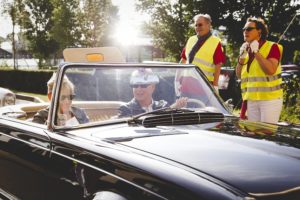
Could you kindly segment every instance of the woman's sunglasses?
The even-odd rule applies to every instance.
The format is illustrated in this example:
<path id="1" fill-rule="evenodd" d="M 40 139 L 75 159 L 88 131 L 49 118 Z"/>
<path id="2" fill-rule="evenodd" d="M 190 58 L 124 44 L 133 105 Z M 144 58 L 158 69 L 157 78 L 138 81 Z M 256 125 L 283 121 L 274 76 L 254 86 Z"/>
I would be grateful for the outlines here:
<path id="1" fill-rule="evenodd" d="M 254 30 L 252 29 L 256 29 L 256 27 L 245 27 L 244 26 L 243 31 L 247 31 L 248 32 Z"/>
<path id="2" fill-rule="evenodd" d="M 75 97 L 75 95 L 61 95 L 60 97 L 60 101 L 62 101 L 66 99 L 71 100 L 73 100 Z"/>

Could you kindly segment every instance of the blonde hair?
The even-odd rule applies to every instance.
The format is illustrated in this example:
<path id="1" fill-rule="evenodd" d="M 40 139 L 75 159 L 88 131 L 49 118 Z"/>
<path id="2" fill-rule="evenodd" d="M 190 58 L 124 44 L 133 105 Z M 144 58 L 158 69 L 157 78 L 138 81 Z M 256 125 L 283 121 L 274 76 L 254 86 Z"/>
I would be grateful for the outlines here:
<path id="1" fill-rule="evenodd" d="M 74 85 L 67 77 L 68 76 L 64 76 L 62 84 L 62 88 L 68 88 L 70 89 L 72 94 L 76 93 L 75 92 Z M 53 92 L 53 89 L 55 86 L 57 75 L 56 73 L 53 73 L 52 77 L 50 78 L 48 82 L 47 81 L 48 94 Z"/>

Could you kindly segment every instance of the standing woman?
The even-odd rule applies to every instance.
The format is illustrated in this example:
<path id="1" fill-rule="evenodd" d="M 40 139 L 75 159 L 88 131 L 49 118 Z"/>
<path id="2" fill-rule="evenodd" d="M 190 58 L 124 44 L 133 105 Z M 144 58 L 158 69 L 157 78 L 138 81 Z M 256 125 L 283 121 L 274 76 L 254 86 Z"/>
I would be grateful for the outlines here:
<path id="1" fill-rule="evenodd" d="M 241 78 L 241 87 L 243 100 L 247 102 L 247 116 L 250 121 L 258 121 L 272 123 L 277 123 L 279 119 L 282 108 L 283 100 L 283 91 L 281 86 L 282 82 L 280 61 L 282 56 L 282 46 L 276 43 L 266 40 L 268 33 L 268 29 L 263 19 L 251 17 L 247 19 L 247 21 L 243 29 L 244 42 L 240 49 L 240 55 L 238 59 L 238 63 L 236 69 L 236 73 L 239 78 Z"/>

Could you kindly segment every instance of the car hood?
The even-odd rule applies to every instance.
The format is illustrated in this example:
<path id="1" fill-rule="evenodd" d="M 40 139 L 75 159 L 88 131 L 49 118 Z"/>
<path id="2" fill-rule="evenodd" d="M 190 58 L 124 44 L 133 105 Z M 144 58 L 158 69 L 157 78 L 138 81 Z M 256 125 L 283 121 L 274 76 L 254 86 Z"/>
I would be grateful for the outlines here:
<path id="1" fill-rule="evenodd" d="M 284 192 L 291 189 L 295 190 L 300 187 L 300 154 L 299 143 L 300 132 L 298 128 L 293 129 L 279 126 L 245 122 L 227 123 L 220 123 L 192 126 L 164 127 L 154 128 L 134 127 L 125 127 L 115 130 L 116 134 L 122 134 L 124 137 L 116 137 L 112 136 L 112 130 L 108 131 L 111 136 L 105 139 L 139 152 L 158 159 L 163 159 L 175 165 L 189 169 L 198 171 L 200 176 L 202 174 L 208 175 L 222 181 L 254 196 L 267 195 L 280 192 Z"/>

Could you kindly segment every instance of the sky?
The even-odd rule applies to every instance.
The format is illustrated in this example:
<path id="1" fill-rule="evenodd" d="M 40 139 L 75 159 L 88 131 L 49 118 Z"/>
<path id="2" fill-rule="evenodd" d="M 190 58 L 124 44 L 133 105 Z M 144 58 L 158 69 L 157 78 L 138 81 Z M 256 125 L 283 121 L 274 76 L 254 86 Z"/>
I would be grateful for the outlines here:
<path id="1" fill-rule="evenodd" d="M 115 37 L 119 39 L 121 43 L 125 45 L 127 44 L 131 44 L 137 42 L 137 38 L 139 34 L 139 28 L 142 23 L 148 19 L 147 15 L 142 15 L 136 11 L 135 10 L 134 4 L 135 0 L 112 0 L 113 4 L 119 7 L 119 12 L 120 20 L 118 24 L 116 26 L 116 31 Z M 12 32 L 12 28 L 11 21 L 9 17 L 3 16 L 0 12 L 0 36 L 2 37 L 6 37 L 6 35 Z M 0 0 L 0 7 L 3 2 L 5 0 Z"/>

